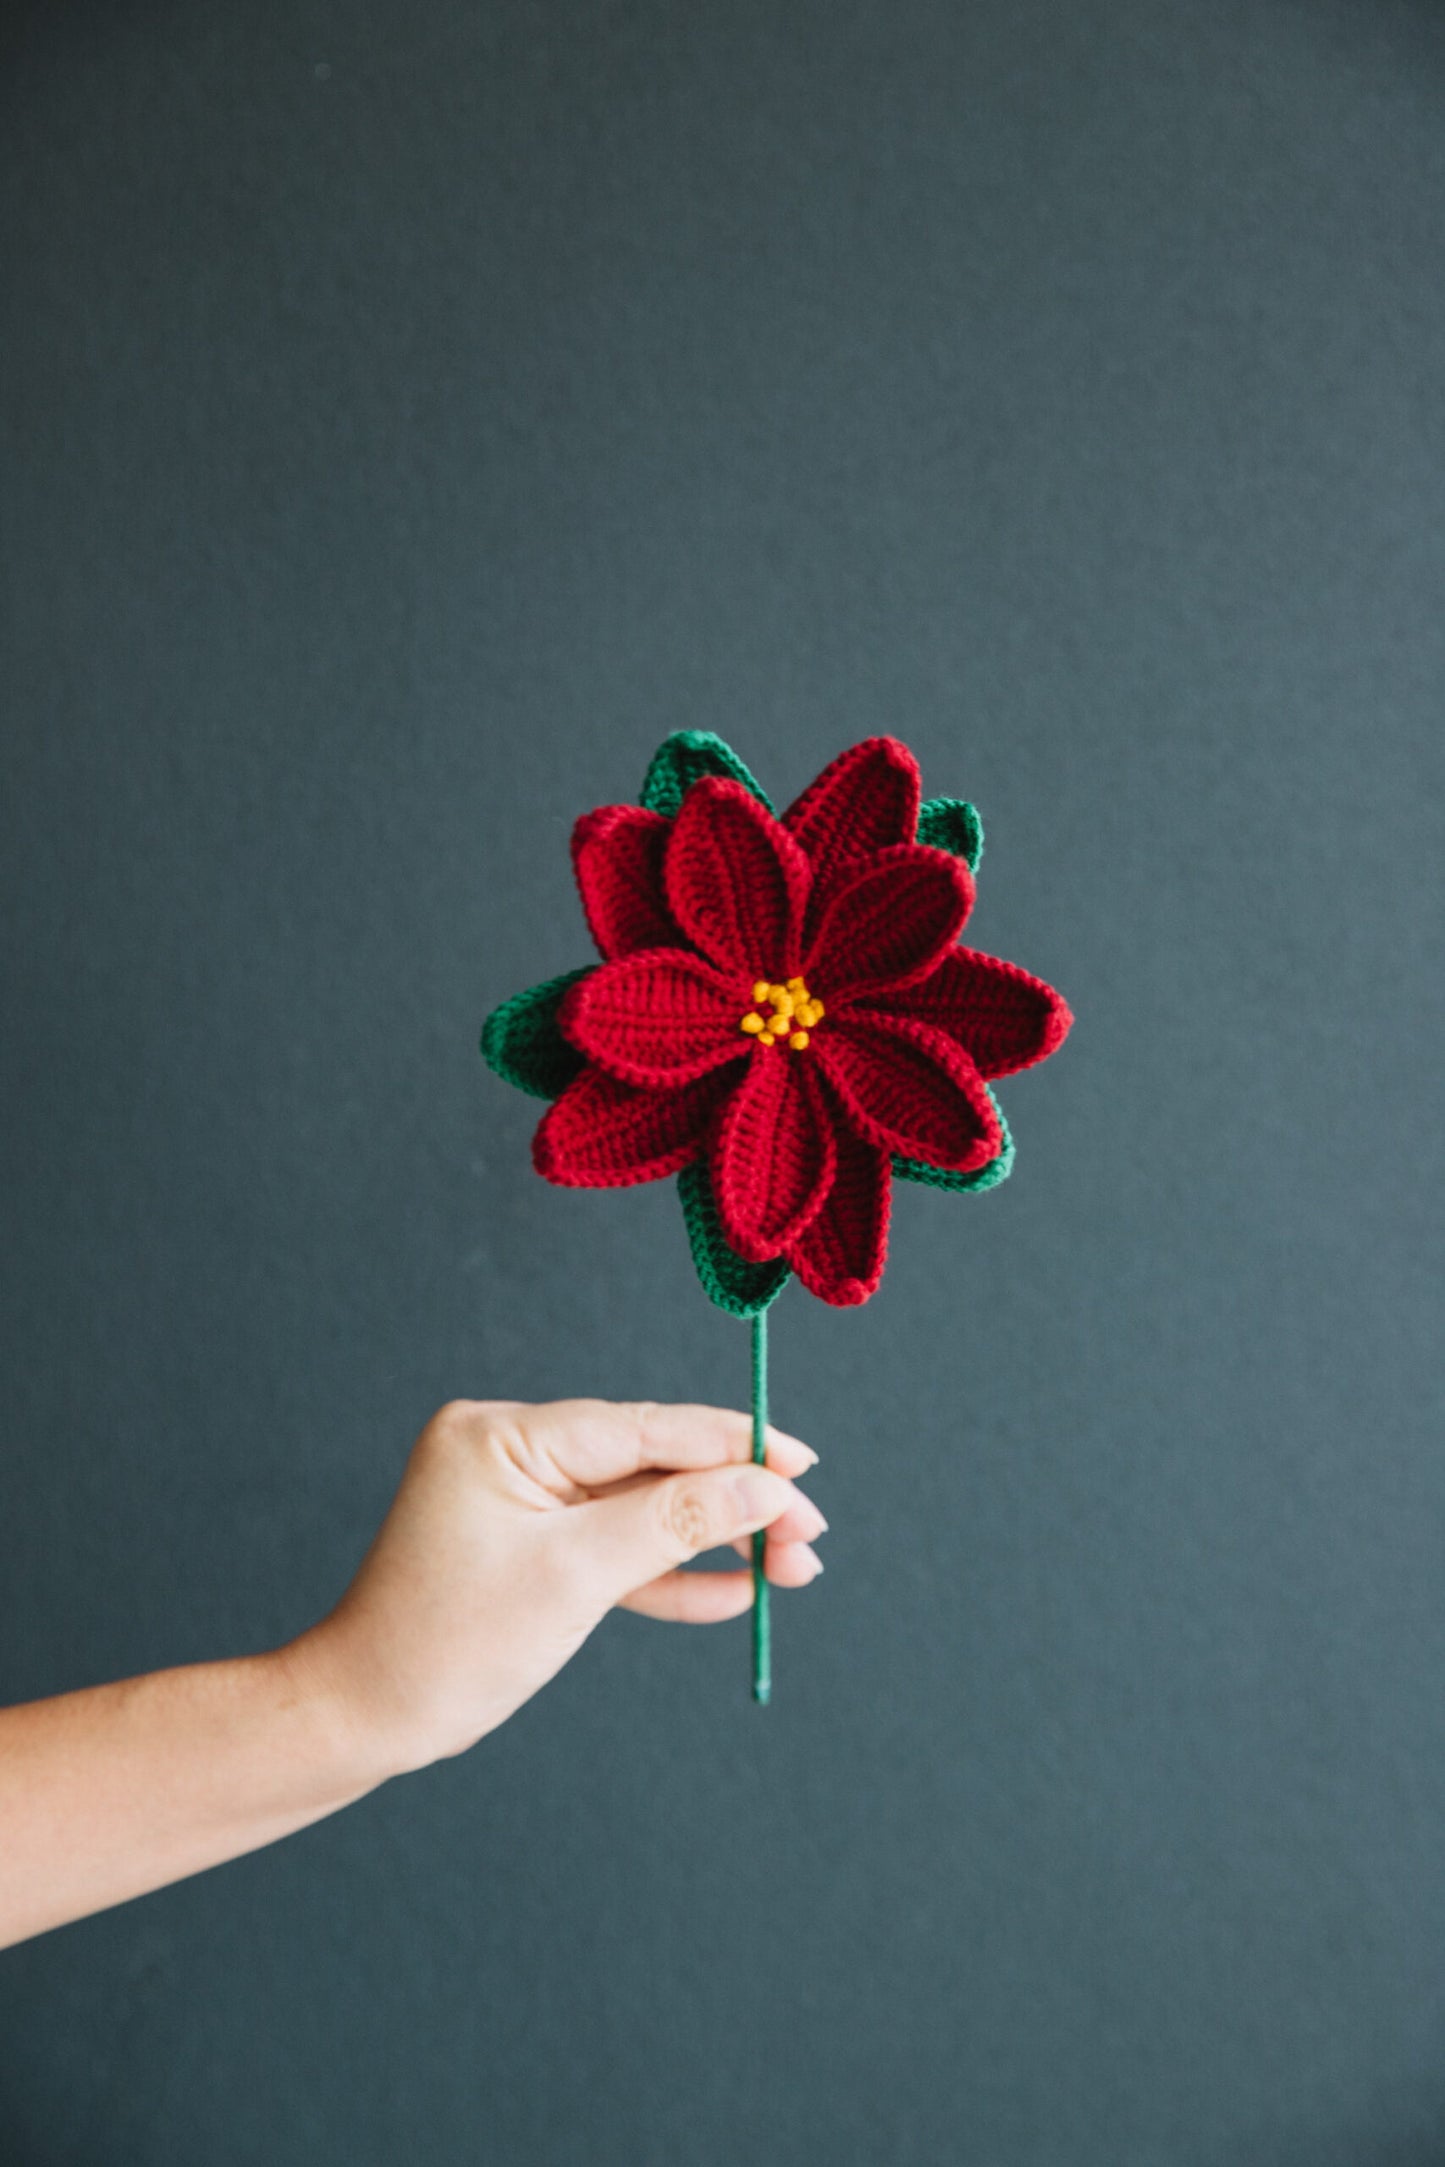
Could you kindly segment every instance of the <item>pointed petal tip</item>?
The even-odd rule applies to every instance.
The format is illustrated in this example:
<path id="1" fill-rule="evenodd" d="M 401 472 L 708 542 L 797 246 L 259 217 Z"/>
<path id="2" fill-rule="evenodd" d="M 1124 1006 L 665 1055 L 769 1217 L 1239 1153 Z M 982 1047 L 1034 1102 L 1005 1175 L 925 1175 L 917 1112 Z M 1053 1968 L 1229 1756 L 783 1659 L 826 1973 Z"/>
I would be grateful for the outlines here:
<path id="1" fill-rule="evenodd" d="M 817 1039 L 818 1060 L 856 1133 L 884 1152 L 923 1161 L 960 1173 L 976 1170 L 998 1154 L 1003 1145 L 999 1113 L 970 1056 L 944 1032 L 913 1017 L 858 1009 Z"/>
<path id="2" fill-rule="evenodd" d="M 794 1264 L 800 1281 L 810 1293 L 830 1306 L 839 1307 L 861 1306 L 869 1300 L 881 1284 L 881 1270 L 876 1278 L 866 1281 L 851 1277 L 828 1280 L 820 1279 L 801 1270 Z"/>
<path id="3" fill-rule="evenodd" d="M 531 1142 L 531 1161 L 535 1172 L 542 1178 L 556 1185 L 571 1186 L 577 1185 L 574 1179 L 570 1179 L 561 1169 L 552 1132 L 549 1126 L 549 1115 L 544 1115 L 534 1131 Z"/>
<path id="4" fill-rule="evenodd" d="M 766 805 L 732 777 L 705 776 L 691 787 L 672 825 L 663 857 L 663 887 L 671 915 L 688 939 L 719 968 L 753 979 L 760 973 L 797 970 L 802 922 L 812 875 L 806 854 Z"/>
<path id="5" fill-rule="evenodd" d="M 654 947 L 635 951 L 601 964 L 566 994 L 558 1014 L 563 1033 L 590 1061 L 622 1081 L 653 1090 L 669 1090 L 746 1055 L 749 1045 L 738 1032 L 740 990 L 706 959 L 682 948 Z"/>
<path id="6" fill-rule="evenodd" d="M 848 873 L 834 879 L 825 906 L 816 913 L 805 952 L 805 971 L 841 996 L 869 998 L 907 989 L 929 978 L 949 954 L 967 922 L 975 894 L 972 876 L 964 862 L 940 850 L 909 841 L 891 844 L 869 854 Z"/>
<path id="7" fill-rule="evenodd" d="M 944 956 L 935 972 L 919 982 L 876 997 L 876 1006 L 897 1017 L 910 1016 L 944 1030 L 970 1055 L 984 1079 L 995 1079 L 1033 1066 L 1059 1047 L 1075 1020 L 1067 1002 L 1056 990 L 1021 966 L 958 943 Z"/>
<path id="8" fill-rule="evenodd" d="M 713 1075 L 659 1093 L 623 1082 L 589 1064 L 545 1114 L 531 1139 L 534 1171 L 554 1185 L 582 1188 L 616 1188 L 633 1186 L 678 1173 L 703 1151 L 708 1122 L 721 1086 Z"/>
<path id="9" fill-rule="evenodd" d="M 745 1262 L 764 1263 L 785 1255 L 822 1208 L 834 1178 L 836 1155 L 833 1128 L 820 1101 L 818 1085 L 805 1067 L 781 1052 L 752 1056 L 742 1080 L 719 1111 L 710 1146 L 714 1193 L 725 1237 Z"/>
<path id="10" fill-rule="evenodd" d="M 669 822 L 658 812 L 625 804 L 607 804 L 580 814 L 572 829 L 570 847 L 573 872 L 586 920 L 600 954 L 607 960 L 647 947 L 681 940 L 668 912 L 662 886 L 662 858 Z"/>

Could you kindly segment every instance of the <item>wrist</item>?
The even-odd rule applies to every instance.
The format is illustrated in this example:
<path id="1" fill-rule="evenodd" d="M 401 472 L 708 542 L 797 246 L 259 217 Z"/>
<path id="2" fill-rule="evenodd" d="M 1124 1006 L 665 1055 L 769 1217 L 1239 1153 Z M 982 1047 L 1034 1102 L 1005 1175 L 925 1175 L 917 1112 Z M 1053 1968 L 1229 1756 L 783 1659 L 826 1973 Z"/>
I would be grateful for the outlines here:
<path id="1" fill-rule="evenodd" d="M 302 1710 L 317 1753 L 320 1777 L 333 1788 L 337 1804 L 351 1801 L 403 1771 L 408 1764 L 364 1700 L 353 1688 L 326 1619 L 269 1654 L 288 1704 Z"/>

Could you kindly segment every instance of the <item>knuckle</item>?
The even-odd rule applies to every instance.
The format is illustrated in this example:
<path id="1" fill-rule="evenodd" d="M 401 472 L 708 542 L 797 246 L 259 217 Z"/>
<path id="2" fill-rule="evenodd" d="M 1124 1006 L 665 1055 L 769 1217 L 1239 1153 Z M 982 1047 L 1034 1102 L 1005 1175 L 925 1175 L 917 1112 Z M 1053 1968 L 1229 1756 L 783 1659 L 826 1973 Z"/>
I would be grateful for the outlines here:
<path id="1" fill-rule="evenodd" d="M 430 1462 L 443 1463 L 457 1455 L 476 1432 L 473 1404 L 462 1400 L 453 1400 L 441 1407 L 426 1425 L 417 1441 L 416 1450 L 418 1456 Z"/>
<path id="2" fill-rule="evenodd" d="M 650 1443 L 661 1411 L 660 1402 L 645 1400 L 632 1403 L 632 1416 L 638 1441 L 640 1459 L 645 1466 L 651 1459 Z"/>
<path id="3" fill-rule="evenodd" d="M 433 1423 L 443 1434 L 470 1439 L 491 1428 L 515 1418 L 523 1403 L 512 1401 L 457 1398 L 446 1402 L 433 1419 Z"/>
<path id="4" fill-rule="evenodd" d="M 483 1410 L 483 1403 L 462 1398 L 457 1398 L 447 1402 L 437 1411 L 428 1427 L 440 1435 L 447 1437 L 473 1433 Z"/>
<path id="5" fill-rule="evenodd" d="M 427 1424 L 417 1442 L 418 1453 L 443 1462 L 475 1454 L 480 1447 L 512 1413 L 512 1404 L 456 1398 L 440 1407 Z"/>
<path id="6" fill-rule="evenodd" d="M 669 1482 L 659 1486 L 658 1505 L 665 1533 L 686 1552 L 696 1552 L 708 1546 L 712 1518 L 707 1497 L 693 1482 Z"/>

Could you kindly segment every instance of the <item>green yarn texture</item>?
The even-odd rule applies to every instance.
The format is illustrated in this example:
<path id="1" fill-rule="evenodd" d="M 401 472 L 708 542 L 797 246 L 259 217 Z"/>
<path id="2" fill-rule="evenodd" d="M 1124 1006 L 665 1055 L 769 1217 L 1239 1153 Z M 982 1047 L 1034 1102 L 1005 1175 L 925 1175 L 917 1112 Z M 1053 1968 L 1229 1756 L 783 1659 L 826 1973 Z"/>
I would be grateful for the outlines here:
<path id="1" fill-rule="evenodd" d="M 921 807 L 916 832 L 917 843 L 945 850 L 964 859 L 971 872 L 976 872 L 983 850 L 983 830 L 980 817 L 975 807 L 967 801 L 945 798 L 936 798 L 924 802 Z"/>
<path id="2" fill-rule="evenodd" d="M 781 1257 L 762 1264 L 749 1263 L 734 1251 L 724 1237 L 706 1164 L 699 1159 L 684 1169 L 678 1178 L 680 1198 L 694 1264 L 705 1292 L 715 1304 L 737 1318 L 754 1318 L 769 1307 L 791 1277 L 791 1269 Z"/>
<path id="3" fill-rule="evenodd" d="M 893 1172 L 901 1177 L 954 1192 L 981 1193 L 998 1185 L 1011 1173 L 1015 1155 L 1015 1145 L 1001 1108 L 992 1090 L 985 1085 L 1002 1130 L 1003 1145 L 999 1154 L 980 1168 L 965 1174 L 938 1168 L 925 1162 L 894 1155 L 892 1162 Z"/>
<path id="4" fill-rule="evenodd" d="M 488 1014 L 481 1032 L 481 1054 L 499 1077 L 535 1097 L 555 1100 L 584 1069 L 585 1059 L 563 1036 L 556 1016 L 567 989 L 599 966 L 591 964 L 561 974 L 513 996 Z M 724 1237 L 706 1162 L 699 1158 L 678 1176 L 679 1197 L 695 1270 L 708 1299 L 732 1316 L 758 1324 L 793 1274 L 783 1258 L 756 1265 L 736 1254 Z M 688 789 L 703 776 L 718 775 L 738 781 L 772 812 L 771 801 L 738 755 L 715 732 L 680 729 L 665 740 L 650 762 L 640 796 L 644 808 L 675 818 Z M 949 851 L 976 870 L 983 851 L 983 829 L 976 807 L 964 800 L 937 797 L 922 804 L 916 832 L 917 842 Z M 982 1193 L 1008 1178 L 1016 1148 L 993 1091 L 988 1091 L 1004 1135 L 1001 1153 L 981 1168 L 964 1175 L 895 1155 L 891 1169 L 899 1177 L 948 1191 Z"/>
<path id="5" fill-rule="evenodd" d="M 752 1631 L 753 1672 L 752 1695 L 754 1702 L 767 1705 L 772 1695 L 770 1592 L 765 1574 L 766 1531 L 761 1528 L 753 1533 L 751 1552 L 753 1596 Z M 765 1463 L 768 1416 L 768 1367 L 767 1314 L 764 1308 L 753 1315 L 751 1322 L 752 1458 L 757 1465 Z"/>
<path id="6" fill-rule="evenodd" d="M 643 785 L 640 802 L 646 808 L 674 818 L 689 787 L 703 776 L 723 776 L 740 782 L 772 812 L 771 801 L 740 758 L 713 732 L 686 730 L 673 733 L 661 745 L 651 761 Z"/>
<path id="7" fill-rule="evenodd" d="M 483 1024 L 480 1050 L 489 1067 L 506 1081 L 534 1096 L 553 1100 L 583 1071 L 584 1057 L 565 1039 L 557 1022 L 557 1010 L 567 990 L 597 966 L 583 966 L 525 990 L 494 1009 Z"/>

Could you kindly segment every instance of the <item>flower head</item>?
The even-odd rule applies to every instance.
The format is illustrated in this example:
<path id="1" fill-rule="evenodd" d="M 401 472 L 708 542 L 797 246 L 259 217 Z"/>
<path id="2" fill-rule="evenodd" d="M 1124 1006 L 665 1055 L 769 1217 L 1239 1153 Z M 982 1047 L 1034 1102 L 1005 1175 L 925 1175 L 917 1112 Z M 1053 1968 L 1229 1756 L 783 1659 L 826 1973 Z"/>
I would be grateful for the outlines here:
<path id="1" fill-rule="evenodd" d="M 489 1020 L 482 1046 L 495 1067 L 538 1090 L 516 1057 L 524 1026 L 551 1064 L 558 1091 L 533 1140 L 536 1171 L 563 1186 L 621 1186 L 679 1174 L 703 1282 L 728 1308 L 759 1308 L 792 1272 L 830 1304 L 859 1304 L 874 1292 L 884 1270 L 892 1173 L 954 1186 L 986 1186 L 1007 1172 L 1012 1150 L 988 1081 L 1041 1060 L 1061 1043 L 1073 1018 L 1060 995 L 1030 973 L 958 943 L 972 906 L 980 833 L 972 808 L 946 799 L 923 806 L 917 764 L 905 745 L 883 736 L 844 751 L 780 817 L 722 741 L 680 732 L 654 761 L 642 806 L 608 805 L 581 817 L 573 833 L 573 862 L 585 913 L 604 962 L 508 1003 Z"/>

